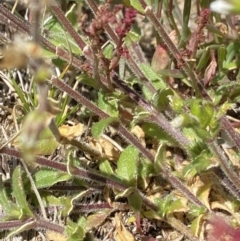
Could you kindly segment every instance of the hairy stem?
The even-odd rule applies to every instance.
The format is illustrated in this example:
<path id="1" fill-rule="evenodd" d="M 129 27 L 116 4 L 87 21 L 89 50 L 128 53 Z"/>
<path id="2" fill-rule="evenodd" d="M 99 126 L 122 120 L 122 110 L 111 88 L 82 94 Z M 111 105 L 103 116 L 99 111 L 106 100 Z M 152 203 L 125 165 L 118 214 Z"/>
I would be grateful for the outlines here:
<path id="1" fill-rule="evenodd" d="M 113 180 L 111 180 L 97 173 L 93 173 L 87 170 L 75 167 L 74 167 L 72 171 L 71 172 L 75 177 L 83 179 L 88 181 L 95 182 L 96 182 L 103 185 L 107 185 L 117 189 L 121 191 L 125 190 L 128 187 L 119 181 Z M 36 163 L 40 165 L 67 173 L 67 167 L 65 164 L 58 162 L 53 161 L 43 157 L 36 157 Z M 8 155 L 20 158 L 22 158 L 21 153 L 21 152 L 15 149 L 4 147 L 6 148 L 0 149 L 0 153 L 8 154 Z"/>
<path id="2" fill-rule="evenodd" d="M 239 191 L 240 187 L 240 180 L 239 178 L 232 168 L 229 162 L 229 161 L 224 154 L 215 140 L 214 142 L 210 144 L 210 147 L 217 158 L 218 158 L 219 162 L 221 168 L 224 173 L 229 179 L 237 188 Z"/>
<path id="3" fill-rule="evenodd" d="M 79 103 L 84 105 L 96 114 L 100 116 L 101 118 L 105 118 L 109 117 L 106 113 L 101 110 L 95 105 L 80 94 L 75 91 L 70 87 L 65 84 L 57 78 L 53 77 L 51 81 L 56 86 L 63 91 L 67 92 L 67 93 Z M 141 144 L 139 140 L 132 135 L 122 124 L 119 124 L 116 128 L 123 137 L 131 144 L 132 144 L 138 148 L 143 155 L 151 161 L 153 162 L 154 160 L 154 156 Z M 199 206 L 204 206 L 185 186 L 184 184 L 180 182 L 177 178 L 172 175 L 170 177 L 168 172 L 162 174 L 164 175 L 164 176 L 173 186 L 182 191 L 182 193 L 188 197 L 192 202 Z M 185 142 L 188 143 L 188 141 Z"/>
<path id="4" fill-rule="evenodd" d="M 27 229 L 35 229 L 42 228 L 50 230 L 63 234 L 65 228 L 62 226 L 49 222 L 45 220 L 39 219 L 34 219 L 30 218 L 32 219 L 22 220 L 18 220 L 10 221 L 0 222 L 0 230 L 7 230 L 15 228 L 19 228 L 23 226 L 27 226 Z"/>
<path id="5" fill-rule="evenodd" d="M 160 22 L 156 17 L 151 7 L 147 6 L 145 10 L 146 15 L 157 31 L 160 37 L 165 44 L 168 49 L 169 53 L 174 57 L 177 62 L 182 68 L 187 77 L 191 80 L 192 84 L 197 96 L 199 97 L 201 96 L 201 92 L 205 95 L 206 90 L 204 88 L 202 84 L 195 73 L 191 69 L 189 64 L 183 59 L 181 54 L 180 52 L 171 40 Z"/>
<path id="6" fill-rule="evenodd" d="M 53 77 L 51 80 L 52 84 L 59 88 L 60 89 L 65 92 L 79 103 L 85 106 L 102 119 L 105 119 L 109 117 L 109 115 L 103 111 L 94 104 L 79 93 L 78 93 L 71 88 L 71 87 L 67 85 L 57 78 Z M 141 153 L 151 160 L 153 159 L 152 156 L 148 150 L 142 145 L 138 139 L 134 136 L 121 124 L 119 124 L 117 128 L 120 133 L 129 143 L 134 145 L 139 149 Z"/>
<path id="7" fill-rule="evenodd" d="M 113 79 L 114 83 L 125 93 L 128 93 L 128 96 L 135 102 L 140 106 L 141 106 L 152 115 L 148 118 L 153 122 L 160 126 L 164 131 L 176 141 L 179 145 L 181 147 L 187 152 L 188 152 L 188 147 L 190 143 L 190 141 L 179 131 L 172 127 L 168 120 L 164 117 L 164 115 L 155 109 L 137 93 L 133 90 L 124 82 L 116 75 L 115 75 Z"/>
<path id="8" fill-rule="evenodd" d="M 238 133 L 237 133 L 229 122 L 226 117 L 225 117 L 221 119 L 221 122 L 224 128 L 224 129 L 227 133 L 230 138 L 236 145 L 236 146 L 240 152 L 240 137 Z"/>
<path id="9" fill-rule="evenodd" d="M 75 41 L 81 50 L 83 50 L 86 45 L 82 39 L 73 27 L 72 25 L 65 16 L 61 9 L 59 7 L 55 0 L 50 6 L 50 8 L 51 10 L 57 18 L 59 22 L 63 25 L 66 30 L 72 37 Z"/>

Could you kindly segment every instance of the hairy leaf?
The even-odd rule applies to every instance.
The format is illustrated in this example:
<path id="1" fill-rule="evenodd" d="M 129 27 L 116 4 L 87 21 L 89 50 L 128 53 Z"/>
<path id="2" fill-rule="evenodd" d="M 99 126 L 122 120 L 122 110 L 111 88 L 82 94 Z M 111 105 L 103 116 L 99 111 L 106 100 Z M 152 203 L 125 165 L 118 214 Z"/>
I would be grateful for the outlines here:
<path id="1" fill-rule="evenodd" d="M 66 228 L 65 229 L 65 233 L 66 233 L 68 237 L 67 241 L 83 241 L 84 237 L 85 237 L 85 233 L 84 229 L 81 224 L 81 222 L 76 223 L 72 221 L 70 220 L 72 219 L 68 219 L 67 222 Z"/>
<path id="2" fill-rule="evenodd" d="M 130 184 L 132 184 L 136 181 L 137 175 L 137 161 L 139 153 L 138 149 L 135 148 L 137 147 L 132 146 L 128 146 L 121 154 L 117 164 L 117 173 L 118 177 L 119 177 L 126 181 Z"/>
<path id="3" fill-rule="evenodd" d="M 27 217 L 33 217 L 33 214 L 26 199 L 26 196 L 25 191 L 23 185 L 22 178 L 21 167 L 19 164 L 14 170 L 12 177 L 12 194 L 16 201 L 19 207 L 20 208 L 21 208 L 22 213 L 21 217 L 18 218 L 23 219 Z"/>
<path id="4" fill-rule="evenodd" d="M 100 122 L 97 122 L 92 125 L 91 132 L 94 138 L 99 138 L 102 133 L 103 133 L 104 129 L 112 123 L 118 119 L 115 117 L 110 117 L 105 119 L 98 121 Z"/>
<path id="5" fill-rule="evenodd" d="M 67 174 L 62 172 L 62 173 L 57 170 L 47 169 L 43 168 L 39 170 L 34 174 L 34 178 L 36 186 L 39 188 L 49 187 L 59 182 L 61 182 L 69 180 L 71 177 L 71 176 Z"/>
<path id="6" fill-rule="evenodd" d="M 101 164 L 100 162 L 99 168 L 101 172 L 106 174 L 109 175 L 113 175 L 114 173 L 110 164 L 108 160 L 103 160 L 105 161 L 101 161 Z"/>
<path id="7" fill-rule="evenodd" d="M 5 217 L 3 218 L 6 220 L 11 220 L 18 219 L 21 215 L 21 208 L 17 207 L 17 205 L 13 203 L 10 199 L 10 196 L 8 196 L 2 182 L 2 181 L 0 177 L 0 204 L 2 207 L 5 213 Z"/>
<path id="8" fill-rule="evenodd" d="M 46 29 L 47 35 L 46 37 L 55 45 L 59 47 L 61 47 L 59 46 L 67 48 L 69 42 L 69 44 L 71 49 L 74 54 L 80 55 L 82 54 L 81 50 L 72 38 L 69 33 L 67 33 L 63 27 L 57 20 L 55 17 L 51 16 L 51 17 L 46 20 L 44 26 L 45 31 Z M 66 35 L 64 34 L 65 32 L 66 34 Z"/>
<path id="9" fill-rule="evenodd" d="M 144 10 L 139 1 L 140 0 L 130 0 L 130 2 L 131 6 L 137 10 L 142 13 L 144 13 Z"/>
<path id="10" fill-rule="evenodd" d="M 107 113 L 112 117 L 118 117 L 118 103 L 117 105 L 118 100 L 113 96 L 110 96 L 106 94 L 102 91 L 99 91 L 98 94 L 98 107 L 103 110 L 103 111 Z"/>

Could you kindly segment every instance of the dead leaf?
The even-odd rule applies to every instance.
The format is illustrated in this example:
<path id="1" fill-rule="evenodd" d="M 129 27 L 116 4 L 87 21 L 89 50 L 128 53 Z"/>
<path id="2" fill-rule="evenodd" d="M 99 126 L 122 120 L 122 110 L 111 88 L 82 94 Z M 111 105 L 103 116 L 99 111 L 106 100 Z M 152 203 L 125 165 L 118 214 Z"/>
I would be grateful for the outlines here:
<path id="1" fill-rule="evenodd" d="M 141 127 L 137 125 L 135 126 L 131 129 L 131 133 L 133 134 L 139 139 L 141 143 L 144 147 L 146 146 L 145 139 L 145 134 Z"/>
<path id="2" fill-rule="evenodd" d="M 215 75 L 216 74 L 217 64 L 216 59 L 214 55 L 214 52 L 212 51 L 210 52 L 211 56 L 211 61 L 207 68 L 206 69 L 204 75 L 204 85 L 208 85 L 211 80 Z"/>
<path id="3" fill-rule="evenodd" d="M 135 239 L 133 235 L 128 231 L 122 223 L 121 220 L 121 216 L 120 214 L 116 214 L 115 217 L 116 229 L 114 233 L 114 240 L 119 241 L 135 241 Z"/>
<path id="4" fill-rule="evenodd" d="M 166 68 L 169 62 L 170 58 L 165 46 L 162 44 L 158 44 L 154 53 L 153 58 L 152 56 L 151 67 L 152 67 L 154 71 L 158 72 L 158 71 Z M 170 39 L 172 40 L 174 44 L 177 44 L 178 40 L 177 41 L 177 36 L 175 31 L 172 31 L 169 35 Z"/>
<path id="5" fill-rule="evenodd" d="M 86 225 L 86 230 L 89 231 L 101 225 L 111 213 L 112 211 L 112 209 L 109 210 L 98 212 L 88 216 L 87 218 Z"/>
<path id="6" fill-rule="evenodd" d="M 99 152 L 103 155 L 107 157 L 109 160 L 114 162 L 117 161 L 120 155 L 120 151 L 109 141 L 103 137 L 101 137 L 97 139 L 91 138 L 89 138 L 89 142 L 90 146 L 97 150 Z"/>
<path id="7" fill-rule="evenodd" d="M 59 127 L 59 131 L 62 136 L 68 138 L 66 139 L 71 140 L 82 135 L 85 130 L 85 128 L 84 124 L 78 123 L 78 124 L 73 126 L 63 125 Z"/>
<path id="8" fill-rule="evenodd" d="M 51 230 L 46 230 L 46 236 L 47 240 L 56 241 L 66 241 L 68 238 L 63 234 L 55 232 Z"/>
<path id="9" fill-rule="evenodd" d="M 197 196 L 204 205 L 209 209 L 210 209 L 209 200 L 209 196 L 213 183 L 209 182 L 210 183 L 207 183 L 201 187 L 199 189 L 197 192 Z"/>
<path id="10" fill-rule="evenodd" d="M 229 201 L 227 201 L 223 199 L 220 199 L 222 200 L 212 202 L 211 204 L 211 208 L 212 210 L 217 209 L 225 210 L 226 211 L 232 214 L 234 213 L 233 206 L 232 208 L 232 203 Z"/>
<path id="11" fill-rule="evenodd" d="M 210 209 L 209 199 L 209 195 L 212 188 L 213 183 L 211 179 L 211 176 L 207 175 L 199 177 L 199 176 L 194 177 L 191 181 L 191 189 L 197 196 L 204 205 L 207 206 L 208 209 Z"/>

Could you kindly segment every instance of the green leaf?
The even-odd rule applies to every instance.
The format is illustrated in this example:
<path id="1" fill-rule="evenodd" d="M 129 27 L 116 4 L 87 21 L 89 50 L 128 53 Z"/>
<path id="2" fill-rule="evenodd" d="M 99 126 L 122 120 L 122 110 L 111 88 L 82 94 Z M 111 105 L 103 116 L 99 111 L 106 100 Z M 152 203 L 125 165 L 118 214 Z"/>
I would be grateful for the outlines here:
<path id="1" fill-rule="evenodd" d="M 146 77 L 146 78 L 150 80 L 153 85 L 157 90 L 162 89 L 166 89 L 167 87 L 165 83 L 165 82 L 160 75 L 155 72 L 149 64 L 140 64 L 140 66 L 139 66 L 142 71 Z"/>
<path id="2" fill-rule="evenodd" d="M 16 91 L 18 97 L 21 101 L 25 109 L 25 110 L 29 112 L 30 111 L 30 107 L 31 107 L 28 100 L 27 101 L 27 97 L 24 94 L 22 90 L 19 86 L 19 85 L 15 79 L 13 77 L 11 80 L 15 91 Z"/>
<path id="3" fill-rule="evenodd" d="M 181 47 L 184 46 L 187 41 L 189 36 L 191 32 L 189 28 L 189 22 L 191 10 L 191 2 L 193 1 L 186 0 L 188 1 L 184 1 L 184 6 L 183 13 L 182 17 L 183 15 L 183 25 L 182 25 L 183 27 L 180 41 L 180 45 Z"/>
<path id="4" fill-rule="evenodd" d="M 54 136 L 50 130 L 51 129 L 47 128 L 40 133 L 39 138 L 35 146 L 34 150 L 34 154 L 37 155 L 49 155 L 53 154 L 55 150 L 56 150 L 59 145 L 59 144 L 56 140 Z"/>
<path id="5" fill-rule="evenodd" d="M 139 193 L 140 192 L 136 191 L 134 192 L 129 195 L 128 196 L 128 200 L 129 204 L 134 211 L 137 212 L 135 211 L 140 211 L 142 207 L 142 198 Z"/>
<path id="6" fill-rule="evenodd" d="M 156 174 L 156 173 L 159 174 L 156 170 L 153 162 L 152 162 L 148 159 L 144 157 L 140 156 L 140 160 L 138 166 L 138 171 L 139 177 L 140 175 L 143 179 L 144 180 L 149 177 Z"/>
<path id="7" fill-rule="evenodd" d="M 157 106 L 157 107 L 160 111 L 166 109 L 166 106 L 167 108 L 170 102 L 169 97 L 167 96 L 173 95 L 173 91 L 171 89 L 167 88 L 166 89 L 160 90 L 158 90 L 156 94 L 155 93 L 152 99 L 155 106 Z"/>
<path id="8" fill-rule="evenodd" d="M 156 200 L 156 204 L 157 204 L 159 208 L 159 212 L 158 212 L 161 218 L 162 216 L 162 218 L 165 217 L 167 215 L 172 202 L 172 197 L 171 195 L 167 195 L 164 199 L 157 198 Z"/>
<path id="9" fill-rule="evenodd" d="M 64 208 L 61 211 L 61 215 L 64 217 L 68 217 L 73 208 L 72 199 L 73 198 L 69 197 L 61 196 L 59 199 L 62 207 Z"/>
<path id="10" fill-rule="evenodd" d="M 203 150 L 201 153 L 201 154 L 194 158 L 194 160 L 188 165 L 183 169 L 183 175 L 185 176 L 189 175 L 193 177 L 193 176 L 202 171 L 204 171 L 208 169 L 213 166 L 214 166 L 214 163 L 211 162 L 211 157 L 212 157 L 211 153 L 207 150 Z"/>
<path id="11" fill-rule="evenodd" d="M 227 52 L 226 47 L 221 47 L 223 46 L 219 47 L 218 51 L 218 55 L 216 56 L 218 56 L 217 61 L 218 59 L 218 66 L 220 69 L 220 71 L 223 71 L 224 63 L 224 62 L 226 58 Z"/>
<path id="12" fill-rule="evenodd" d="M 190 107 L 190 110 L 192 114 L 199 118 L 201 116 L 202 112 L 201 100 L 197 99 L 199 100 L 194 99 L 196 100 L 192 100 Z"/>
<path id="13" fill-rule="evenodd" d="M 77 78 L 77 80 L 84 84 L 88 86 L 90 86 L 96 89 L 98 85 L 97 84 L 94 78 L 89 77 L 87 74 L 84 73 L 80 74 Z"/>
<path id="14" fill-rule="evenodd" d="M 65 15 L 66 17 L 75 29 L 77 30 L 77 27 L 78 21 L 76 13 L 77 9 L 77 5 L 76 4 L 72 4 L 71 8 L 67 11 Z"/>
<path id="15" fill-rule="evenodd" d="M 92 125 L 91 132 L 94 138 L 99 138 L 102 133 L 103 133 L 104 129 L 110 125 L 112 123 L 118 119 L 115 117 L 110 117 L 105 119 L 98 121 L 100 122 L 97 122 Z"/>
<path id="16" fill-rule="evenodd" d="M 210 57 L 210 51 L 211 50 L 208 49 L 204 50 L 204 51 L 201 56 L 197 63 L 196 71 L 198 72 L 202 70 L 204 68 L 206 68 L 208 62 Z"/>
<path id="17" fill-rule="evenodd" d="M 174 200 L 171 204 L 171 205 L 168 210 L 168 214 L 170 214 L 176 212 L 184 212 L 188 211 L 189 208 L 188 208 L 186 204 L 185 205 L 181 199 L 176 199 L 178 200 Z"/>
<path id="18" fill-rule="evenodd" d="M 108 44 L 104 47 L 103 52 L 104 57 L 110 60 L 112 59 L 113 55 L 114 45 L 110 43 Z"/>
<path id="19" fill-rule="evenodd" d="M 187 114 L 181 114 L 179 115 L 178 115 L 170 122 L 173 127 L 177 129 L 178 129 L 188 126 L 190 124 L 198 124 L 198 123 L 195 119 L 191 117 Z"/>
<path id="20" fill-rule="evenodd" d="M 121 154 L 117 164 L 117 173 L 118 177 L 126 181 L 130 185 L 135 183 L 137 176 L 137 161 L 139 153 L 139 151 L 133 146 L 128 146 Z"/>
<path id="21" fill-rule="evenodd" d="M 157 173 L 161 172 L 163 169 L 165 164 L 166 152 L 166 145 L 162 143 L 158 146 L 157 152 L 155 156 L 154 165 L 156 172 Z"/>
<path id="22" fill-rule="evenodd" d="M 176 145 L 176 141 L 174 141 L 170 136 L 169 138 L 168 134 L 155 124 L 153 123 L 143 123 L 141 127 L 146 135 L 153 138 L 158 140 L 164 143 L 168 143 L 167 144 L 171 143 L 172 145 Z"/>
<path id="23" fill-rule="evenodd" d="M 52 16 L 52 17 L 49 18 L 44 25 L 44 28 L 47 33 L 47 35 L 46 37 L 50 42 L 59 47 L 63 47 L 67 48 L 69 42 L 70 47 L 72 52 L 77 55 L 82 55 L 82 52 L 78 45 L 77 45 L 68 32 L 66 32 L 62 25 L 58 22 L 57 18 L 56 18 Z M 65 35 L 64 33 L 66 33 L 66 37 Z"/>
<path id="24" fill-rule="evenodd" d="M 61 203 L 58 197 L 54 196 L 51 192 L 50 194 L 51 191 L 49 192 L 41 190 L 38 191 L 41 193 L 41 198 L 44 204 L 44 205 L 49 206 L 60 206 L 61 204 Z"/>
<path id="25" fill-rule="evenodd" d="M 196 117 L 200 125 L 200 128 L 205 130 L 206 128 L 210 123 L 215 113 L 214 109 L 212 105 L 213 104 L 207 103 L 202 103 L 201 104 L 202 100 L 193 100 L 190 105 L 190 109 L 192 114 Z M 197 127 L 196 130 L 197 132 Z"/>
<path id="26" fill-rule="evenodd" d="M 190 208 L 191 207 L 188 213 L 189 218 L 191 219 L 193 217 L 197 217 L 207 212 L 207 209 L 204 207 L 194 206 L 196 205 L 190 204 Z"/>
<path id="27" fill-rule="evenodd" d="M 152 101 L 153 93 L 152 92 L 147 86 L 143 85 L 142 87 L 142 91 L 145 97 L 148 101 Z"/>
<path id="28" fill-rule="evenodd" d="M 141 38 L 141 36 L 133 31 L 129 31 L 124 39 L 124 42 L 127 47 L 129 47 L 135 43 L 139 42 Z"/>
<path id="29" fill-rule="evenodd" d="M 112 168 L 108 160 L 105 160 L 101 161 L 101 162 L 99 166 L 100 171 L 105 174 L 109 175 L 113 175 L 114 173 Z"/>
<path id="30" fill-rule="evenodd" d="M 112 117 L 118 117 L 118 99 L 114 96 L 109 95 L 104 93 L 103 91 L 99 91 L 98 94 L 98 107 L 102 110 L 108 114 Z"/>
<path id="31" fill-rule="evenodd" d="M 177 113 L 182 113 L 182 110 L 185 104 L 183 100 L 178 96 L 176 95 L 174 95 L 170 98 L 172 99 L 171 106 L 174 112 L 175 111 Z"/>
<path id="32" fill-rule="evenodd" d="M 60 170 L 56 170 L 41 168 L 43 169 L 38 170 L 34 175 L 34 180 L 37 187 L 38 188 L 43 188 L 52 186 L 56 183 L 65 181 L 70 180 L 71 176 L 65 173 L 61 172 L 58 171 Z"/>
<path id="33" fill-rule="evenodd" d="M 4 211 L 5 215 L 4 219 L 7 220 L 13 220 L 18 219 L 21 215 L 21 209 L 17 207 L 17 205 L 13 203 L 10 199 L 10 198 L 7 194 L 2 182 L 2 180 L 0 177 L 0 204 L 2 207 Z"/>
<path id="34" fill-rule="evenodd" d="M 47 59 L 52 59 L 50 60 L 58 58 L 57 54 L 55 53 L 54 53 L 46 48 L 43 47 L 42 50 L 42 56 Z"/>
<path id="35" fill-rule="evenodd" d="M 67 223 L 65 230 L 65 234 L 66 233 L 68 238 L 67 241 L 83 241 L 83 240 L 85 236 L 85 232 L 84 228 L 80 225 L 78 225 L 82 223 L 80 222 L 79 224 L 74 222 L 68 218 Z"/>
<path id="36" fill-rule="evenodd" d="M 139 0 L 130 0 L 130 2 L 131 6 L 137 10 L 141 13 L 144 13 L 144 9 L 140 3 Z"/>
<path id="37" fill-rule="evenodd" d="M 185 77 L 184 74 L 180 71 L 182 70 L 174 69 L 163 69 L 159 70 L 159 69 L 155 72 L 158 74 L 163 77 L 170 77 L 182 79 Z"/>
<path id="38" fill-rule="evenodd" d="M 19 165 L 14 169 L 12 177 L 12 194 L 15 199 L 17 203 L 19 208 L 21 208 L 22 212 L 21 218 L 20 216 L 19 219 L 23 219 L 27 217 L 32 217 L 34 216 L 32 212 L 26 199 L 26 195 L 24 190 L 23 185 L 21 171 L 21 166 Z"/>
<path id="39" fill-rule="evenodd" d="M 201 215 L 194 219 L 191 225 L 191 228 L 190 228 L 193 233 L 195 236 L 199 236 L 199 234 L 201 231 L 202 225 L 203 227 L 204 220 L 206 217 L 206 215 L 204 214 Z"/>

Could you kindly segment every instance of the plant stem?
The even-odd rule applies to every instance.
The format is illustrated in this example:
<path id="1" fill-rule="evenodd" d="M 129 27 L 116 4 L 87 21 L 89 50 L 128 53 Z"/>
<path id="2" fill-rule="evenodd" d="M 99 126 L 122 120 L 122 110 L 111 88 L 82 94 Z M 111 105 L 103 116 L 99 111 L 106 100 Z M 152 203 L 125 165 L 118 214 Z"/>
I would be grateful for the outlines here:
<path id="1" fill-rule="evenodd" d="M 156 110 L 148 103 L 137 93 L 133 90 L 115 74 L 114 78 L 113 79 L 114 82 L 124 93 L 128 93 L 128 96 L 135 102 L 140 106 L 142 106 L 144 109 L 150 113 L 150 117 L 148 119 L 155 123 L 163 129 L 170 136 L 178 143 L 180 147 L 182 147 L 187 153 L 188 151 L 188 147 L 190 143 L 190 141 L 179 131 L 172 127 L 168 120 L 165 118 L 163 114 Z"/>
<path id="2" fill-rule="evenodd" d="M 199 239 L 195 237 L 192 233 L 182 222 L 177 219 L 172 215 L 170 217 L 170 215 L 166 217 L 167 223 L 168 223 L 173 227 L 178 230 L 181 230 L 181 233 L 185 235 L 187 237 L 192 241 L 199 241 Z"/>
<path id="3" fill-rule="evenodd" d="M 35 220 L 32 218 L 25 220 L 20 220 L 8 221 L 0 222 L 0 230 L 7 230 L 20 227 L 24 225 L 30 224 L 29 225 L 35 224 L 34 223 Z"/>
<path id="4" fill-rule="evenodd" d="M 146 15 L 150 21 L 154 26 L 162 40 L 168 49 L 169 53 L 174 57 L 177 62 L 182 68 L 184 72 L 190 79 L 192 83 L 192 85 L 195 91 L 197 96 L 199 97 L 202 95 L 201 92 L 205 95 L 207 95 L 206 91 L 197 76 L 192 70 L 187 62 L 183 59 L 181 54 L 180 52 L 171 40 L 168 35 L 164 29 L 162 25 L 156 17 L 151 7 L 147 6 L 145 10 Z"/>
<path id="5" fill-rule="evenodd" d="M 114 180 L 109 179 L 102 175 L 97 173 L 93 173 L 87 170 L 81 168 L 73 167 L 73 169 L 71 172 L 75 177 L 83 179 L 92 182 L 98 183 L 103 185 L 107 185 L 111 187 L 115 188 L 121 191 L 123 191 L 128 187 L 120 181 Z M 42 166 L 43 166 L 57 170 L 67 173 L 67 167 L 65 164 L 58 162 L 53 161 L 43 157 L 36 157 L 36 163 Z M 1 148 L 0 152 L 12 156 L 19 158 L 22 158 L 21 153 L 21 152 L 15 149 L 6 147 L 2 149 Z"/>
<path id="6" fill-rule="evenodd" d="M 217 169 L 216 170 L 216 175 L 218 179 L 218 182 L 222 184 L 225 188 L 227 190 L 234 196 L 239 200 L 240 200 L 240 190 L 234 186 L 232 182 L 227 178 L 223 171 L 219 168 Z"/>
<path id="7" fill-rule="evenodd" d="M 240 152 L 240 137 L 238 133 L 237 133 L 229 122 L 226 117 L 225 117 L 221 119 L 221 122 L 224 128 L 224 129 L 230 138 L 236 145 L 236 146 Z"/>
<path id="8" fill-rule="evenodd" d="M 30 218 L 32 219 L 22 220 L 18 220 L 10 221 L 0 222 L 0 230 L 10 230 L 14 228 L 18 228 L 23 226 L 27 226 L 29 230 L 30 229 L 35 229 L 42 228 L 50 230 L 63 234 L 64 232 L 64 227 L 41 219 L 34 219 Z"/>
<path id="9" fill-rule="evenodd" d="M 67 85 L 62 81 L 55 77 L 51 78 L 51 83 L 60 89 L 65 92 L 79 103 L 84 105 L 85 106 L 102 119 L 107 119 L 105 118 L 111 117 L 110 116 L 99 108 L 94 104 L 79 93 L 78 93 L 71 88 L 71 87 Z M 135 145 L 140 151 L 140 152 L 150 160 L 153 160 L 153 158 L 149 151 L 141 144 L 139 140 L 128 131 L 122 124 L 118 124 L 116 128 L 125 139 L 131 144 Z"/>
<path id="10" fill-rule="evenodd" d="M 101 118 L 105 118 L 109 117 L 106 113 L 101 110 L 91 102 L 68 86 L 57 78 L 53 77 L 51 80 L 53 84 L 63 91 L 67 93 L 79 103 L 84 105 L 96 114 L 100 116 Z M 132 144 L 138 148 L 142 154 L 143 155 L 151 161 L 154 162 L 154 156 L 142 145 L 138 139 L 134 136 L 121 124 L 114 128 L 116 128 L 123 137 L 131 144 Z M 185 186 L 184 184 L 180 182 L 177 178 L 166 171 L 166 173 L 163 173 L 164 177 L 175 187 L 180 190 L 183 194 L 187 196 L 189 200 L 190 200 L 198 206 L 204 206 Z M 169 123 L 168 126 L 169 128 Z M 173 129 L 171 126 L 170 127 Z"/>
<path id="11" fill-rule="evenodd" d="M 210 143 L 210 147 L 217 158 L 218 158 L 219 162 L 221 168 L 224 173 L 229 179 L 237 188 L 239 191 L 240 189 L 240 180 L 236 173 L 234 171 L 231 167 L 231 166 L 228 159 L 226 157 L 216 142 L 215 140 L 214 142 Z"/>
<path id="12" fill-rule="evenodd" d="M 145 86 L 154 94 L 156 91 L 152 84 L 150 83 L 141 70 L 138 65 L 133 59 L 131 55 L 130 54 L 128 59 L 124 59 L 126 60 L 126 62 L 133 73 L 137 75 Z M 117 46 L 119 45 L 119 38 L 108 24 L 104 25 L 104 27 L 106 32 Z M 86 2 L 92 10 L 95 16 L 97 15 L 98 9 L 98 8 L 95 1 L 93 0 L 85 0 Z M 141 53 L 139 49 L 139 47 L 135 46 L 133 49 L 138 57 L 141 59 L 143 58 Z"/>
<path id="13" fill-rule="evenodd" d="M 66 30 L 72 37 L 75 41 L 81 50 L 83 50 L 86 45 L 82 39 L 73 27 L 72 25 L 65 16 L 61 9 L 59 7 L 55 0 L 52 2 L 51 3 L 50 8 L 51 10 L 57 18 L 59 22 L 63 25 Z"/>

